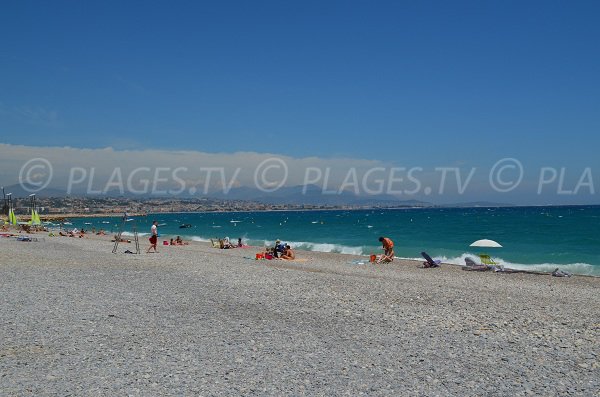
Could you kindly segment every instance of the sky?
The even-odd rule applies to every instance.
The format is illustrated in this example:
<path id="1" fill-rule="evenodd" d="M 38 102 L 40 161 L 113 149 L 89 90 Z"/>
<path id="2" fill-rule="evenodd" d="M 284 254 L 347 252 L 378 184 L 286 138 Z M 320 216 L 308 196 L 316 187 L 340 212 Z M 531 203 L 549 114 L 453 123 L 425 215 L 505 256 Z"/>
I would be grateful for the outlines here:
<path id="1" fill-rule="evenodd" d="M 0 143 L 36 147 L 69 147 L 87 149 L 194 151 L 227 155 L 238 153 L 271 153 L 294 158 L 378 160 L 392 166 L 433 168 L 453 166 L 491 170 L 502 158 L 518 159 L 535 186 L 543 167 L 564 168 L 572 186 L 589 167 L 600 191 L 600 161 L 598 157 L 600 118 L 600 24 L 600 3 L 592 1 L 376 1 L 314 1 L 291 2 L 273 1 L 173 2 L 119 1 L 87 2 L 65 1 L 45 2 L 24 1 L 3 3 L 0 23 Z M 574 200 L 600 203 L 594 193 Z"/>

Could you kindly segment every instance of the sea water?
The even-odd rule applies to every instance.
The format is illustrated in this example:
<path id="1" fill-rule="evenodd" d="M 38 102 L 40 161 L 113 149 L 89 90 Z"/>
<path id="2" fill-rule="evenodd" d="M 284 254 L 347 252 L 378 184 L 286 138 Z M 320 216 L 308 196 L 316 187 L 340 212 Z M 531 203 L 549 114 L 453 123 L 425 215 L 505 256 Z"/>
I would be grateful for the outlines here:
<path id="1" fill-rule="evenodd" d="M 152 220 L 157 220 L 162 241 L 178 235 L 187 240 L 201 241 L 228 236 L 233 243 L 240 237 L 245 244 L 261 247 L 272 246 L 278 238 L 296 249 L 367 256 L 382 252 L 378 237 L 383 236 L 390 237 L 395 243 L 395 255 L 404 258 L 420 258 L 420 252 L 425 251 L 435 258 L 449 263 L 464 264 L 464 258 L 486 252 L 497 262 L 507 267 L 533 270 L 550 271 L 557 267 L 563 270 L 579 274 L 600 275 L 600 206 L 567 206 L 559 207 L 448 208 L 422 208 L 400 209 L 244 212 L 187 213 L 157 214 L 134 218 L 141 236 L 148 236 Z M 114 218 L 81 218 L 72 220 L 74 226 L 87 229 L 104 229 L 110 233 L 116 233 L 122 219 Z M 470 243 L 483 238 L 494 240 L 501 244 L 503 248 L 472 248 Z M 132 222 L 126 222 L 125 234 L 131 233 Z M 190 228 L 179 228 L 184 224 L 190 224 Z"/>

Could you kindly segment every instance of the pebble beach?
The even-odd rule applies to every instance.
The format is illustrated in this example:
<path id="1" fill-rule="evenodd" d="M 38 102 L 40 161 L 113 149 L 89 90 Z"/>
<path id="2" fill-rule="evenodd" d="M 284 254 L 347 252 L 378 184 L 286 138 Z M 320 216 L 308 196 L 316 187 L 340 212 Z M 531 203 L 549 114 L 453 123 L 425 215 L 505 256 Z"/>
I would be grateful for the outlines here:
<path id="1" fill-rule="evenodd" d="M 0 396 L 298 396 L 600 396 L 600 278 L 580 276 L 560 278 L 539 274 L 508 274 L 463 271 L 459 266 L 447 265 L 433 269 L 419 269 L 421 262 L 397 260 L 389 264 L 373 265 L 366 258 L 349 255 L 296 251 L 297 261 L 254 260 L 258 247 L 218 250 L 204 243 L 158 247 L 159 253 L 146 254 L 147 238 L 140 238 L 141 255 L 122 253 L 134 244 L 120 243 L 116 255 L 109 236 L 88 238 L 52 237 L 39 233 L 35 242 L 22 242 L 13 237 L 0 239 Z"/>

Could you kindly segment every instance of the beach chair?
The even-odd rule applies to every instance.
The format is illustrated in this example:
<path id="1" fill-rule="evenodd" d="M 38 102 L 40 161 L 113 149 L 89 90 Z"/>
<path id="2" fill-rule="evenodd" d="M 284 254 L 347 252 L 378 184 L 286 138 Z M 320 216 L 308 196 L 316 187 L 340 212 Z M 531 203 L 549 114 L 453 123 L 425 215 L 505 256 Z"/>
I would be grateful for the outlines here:
<path id="1" fill-rule="evenodd" d="M 488 265 L 480 264 L 475 263 L 472 258 L 466 256 L 465 260 L 466 266 L 463 267 L 462 270 L 471 271 L 487 271 L 491 269 Z"/>
<path id="2" fill-rule="evenodd" d="M 572 275 L 573 274 L 558 269 L 557 267 L 551 274 L 552 276 L 557 277 L 571 277 Z"/>
<path id="3" fill-rule="evenodd" d="M 221 244 L 220 240 L 215 238 L 216 239 L 210 239 L 211 243 L 213 248 L 221 248 Z"/>
<path id="4" fill-rule="evenodd" d="M 438 260 L 434 260 L 425 252 L 421 252 L 421 256 L 427 261 L 423 262 L 423 267 L 426 268 L 435 268 L 440 267 L 442 261 Z"/>
<path id="5" fill-rule="evenodd" d="M 479 255 L 481 263 L 481 264 L 485 265 L 492 266 L 498 265 L 489 255 L 485 254 L 481 254 Z"/>

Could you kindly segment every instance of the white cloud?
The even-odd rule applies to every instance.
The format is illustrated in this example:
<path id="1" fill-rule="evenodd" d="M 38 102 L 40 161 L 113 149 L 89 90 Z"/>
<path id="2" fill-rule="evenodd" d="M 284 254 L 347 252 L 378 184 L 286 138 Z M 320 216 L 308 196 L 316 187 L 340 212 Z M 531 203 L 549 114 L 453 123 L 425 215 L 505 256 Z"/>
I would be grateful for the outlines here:
<path id="1" fill-rule="evenodd" d="M 39 147 L 19 145 L 0 144 L 0 177 L 3 184 L 7 185 L 19 182 L 19 177 L 27 176 L 27 170 L 21 170 L 31 159 L 45 159 L 51 166 L 52 178 L 48 186 L 62 190 L 91 187 L 96 190 L 101 190 L 108 184 L 112 189 L 120 183 L 138 186 L 148 183 L 171 189 L 181 188 L 184 183 L 186 189 L 193 187 L 199 191 L 245 186 L 268 188 L 278 185 L 287 186 L 301 185 L 307 182 L 317 185 L 339 186 L 346 178 L 349 169 L 356 169 L 359 175 L 374 167 L 388 167 L 383 162 L 375 160 L 340 158 L 325 159 L 316 157 L 295 158 L 268 153 L 245 152 L 229 153 L 210 153 L 195 151 L 139 150 L 116 150 L 110 147 L 99 149 L 86 149 L 67 147 Z M 28 174 L 39 176 L 39 169 Z"/>
<path id="2" fill-rule="evenodd" d="M 135 194 L 165 195 L 169 194 L 199 197 L 206 193 L 222 192 L 227 194 L 231 188 L 244 187 L 260 189 L 266 194 L 284 186 L 316 185 L 324 195 L 346 192 L 367 196 L 386 194 L 405 200 L 414 199 L 436 202 L 462 202 L 482 200 L 510 203 L 519 203 L 529 196 L 547 202 L 551 198 L 553 185 L 545 186 L 544 196 L 537 193 L 535 180 L 526 179 L 513 192 L 502 194 L 490 187 L 489 170 L 470 166 L 458 167 L 420 167 L 408 164 L 405 168 L 384 161 L 367 159 L 307 157 L 298 158 L 270 153 L 245 152 L 227 153 L 210 153 L 197 151 L 145 150 L 117 150 L 111 147 L 100 149 L 87 149 L 67 147 L 42 147 L 0 144 L 0 184 L 6 186 L 22 183 L 57 189 L 75 194 L 88 193 L 95 194 L 118 191 Z M 566 197 L 578 202 L 595 200 L 595 186 L 599 185 L 595 179 L 584 183 L 577 193 Z M 506 182 L 510 175 L 502 175 L 502 183 Z M 528 197 L 526 202 L 537 202 Z M 529 172 L 535 177 L 539 173 Z"/>

